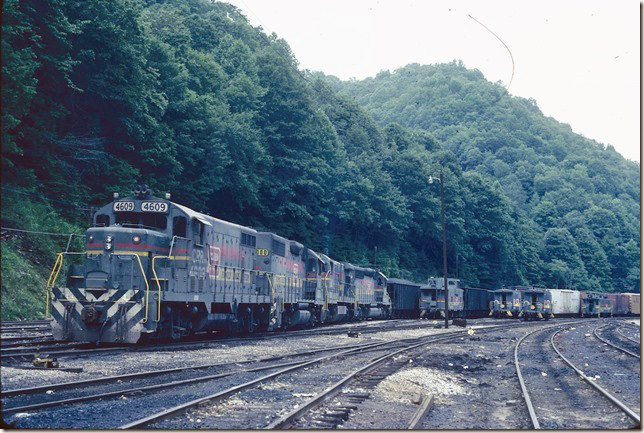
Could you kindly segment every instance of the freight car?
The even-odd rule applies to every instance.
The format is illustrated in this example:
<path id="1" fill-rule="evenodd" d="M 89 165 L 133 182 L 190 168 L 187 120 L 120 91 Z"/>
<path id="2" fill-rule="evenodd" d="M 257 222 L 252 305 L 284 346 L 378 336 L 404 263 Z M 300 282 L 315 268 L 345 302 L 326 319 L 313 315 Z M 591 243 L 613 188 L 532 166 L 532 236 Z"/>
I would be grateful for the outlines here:
<path id="1" fill-rule="evenodd" d="M 480 288 L 472 288 L 464 287 L 464 315 L 468 318 L 478 318 L 487 316 L 490 313 L 493 300 L 493 296 L 492 291 Z"/>
<path id="2" fill-rule="evenodd" d="M 632 316 L 640 314 L 640 294 L 626 293 L 607 293 L 606 296 L 610 300 L 612 309 L 611 311 L 613 316 Z"/>
<path id="3" fill-rule="evenodd" d="M 379 271 L 336 261 L 297 242 L 266 231 L 260 231 L 208 216 L 171 201 L 168 193 L 164 199 L 153 196 L 150 189 L 144 186 L 135 188 L 132 196 L 120 199 L 116 193 L 113 201 L 96 212 L 92 227 L 86 231 L 84 253 L 59 253 L 47 284 L 47 313 L 51 312 L 53 337 L 61 340 L 134 343 L 145 338 L 177 338 L 198 332 L 217 330 L 232 333 L 248 333 L 260 330 L 283 329 L 347 320 L 389 317 L 390 303 L 386 288 L 386 277 Z M 62 268 L 69 269 L 64 287 L 56 285 Z"/>
<path id="4" fill-rule="evenodd" d="M 525 320 L 537 320 L 541 319 L 548 320 L 552 318 L 551 295 L 549 291 L 541 288 L 532 288 L 532 289 L 521 291 L 521 311 L 518 315 Z"/>
<path id="5" fill-rule="evenodd" d="M 552 313 L 554 317 L 579 317 L 580 313 L 580 298 L 581 300 L 580 292 L 575 290 L 553 289 L 547 289 L 551 297 Z"/>
<path id="6" fill-rule="evenodd" d="M 445 305 L 445 301 L 444 278 L 431 277 L 427 279 L 427 284 L 420 287 L 420 303 L 421 317 L 432 318 L 444 317 Z M 464 305 L 463 300 L 463 289 L 460 288 L 460 280 L 451 278 L 448 278 L 448 305 L 450 317 L 462 317 Z"/>
<path id="7" fill-rule="evenodd" d="M 402 279 L 390 278 L 387 281 L 387 290 L 391 303 L 393 317 L 398 318 L 418 318 L 420 314 L 420 290 L 421 284 Z"/>
<path id="8" fill-rule="evenodd" d="M 620 299 L 620 303 L 624 305 L 624 310 L 626 310 L 626 316 L 640 316 L 640 306 L 641 306 L 640 302 L 641 298 L 639 293 L 623 293 L 619 295 Z"/>
<path id="9" fill-rule="evenodd" d="M 580 317 L 609 317 L 612 313 L 612 304 L 606 293 L 595 292 L 591 291 L 582 291 L 580 294 Z"/>

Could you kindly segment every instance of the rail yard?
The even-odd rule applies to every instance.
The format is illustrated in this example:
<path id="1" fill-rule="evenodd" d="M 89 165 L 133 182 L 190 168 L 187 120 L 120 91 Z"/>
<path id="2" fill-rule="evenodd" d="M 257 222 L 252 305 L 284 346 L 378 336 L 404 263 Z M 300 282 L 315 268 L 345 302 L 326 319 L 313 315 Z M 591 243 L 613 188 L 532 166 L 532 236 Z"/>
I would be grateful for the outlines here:
<path id="1" fill-rule="evenodd" d="M 436 320 L 376 320 L 333 325 L 298 331 L 267 333 L 244 337 L 195 338 L 175 343 L 100 346 L 54 341 L 45 322 L 1 323 L 3 350 L 1 357 L 3 422 L 15 428 L 100 429 L 245 429 L 250 428 L 343 429 L 502 429 L 626 429 L 640 425 L 640 318 L 561 318 L 538 322 L 485 318 L 467 321 L 467 327 L 453 326 L 445 330 Z M 55 361 L 57 365 L 35 367 L 34 359 Z"/>

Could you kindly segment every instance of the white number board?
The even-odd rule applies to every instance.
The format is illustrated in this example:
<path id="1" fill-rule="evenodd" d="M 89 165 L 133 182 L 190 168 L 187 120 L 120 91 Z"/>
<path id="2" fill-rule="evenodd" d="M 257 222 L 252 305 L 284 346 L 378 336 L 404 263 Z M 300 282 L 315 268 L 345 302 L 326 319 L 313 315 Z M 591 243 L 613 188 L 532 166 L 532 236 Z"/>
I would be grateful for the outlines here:
<path id="1" fill-rule="evenodd" d="M 164 213 L 168 211 L 168 204 L 164 202 L 160 202 L 144 201 L 141 205 L 141 211 L 146 212 L 157 212 Z"/>
<path id="2" fill-rule="evenodd" d="M 116 212 L 129 212 L 134 211 L 134 202 L 128 201 L 120 201 L 118 202 L 114 202 L 113 205 L 113 210 Z"/>

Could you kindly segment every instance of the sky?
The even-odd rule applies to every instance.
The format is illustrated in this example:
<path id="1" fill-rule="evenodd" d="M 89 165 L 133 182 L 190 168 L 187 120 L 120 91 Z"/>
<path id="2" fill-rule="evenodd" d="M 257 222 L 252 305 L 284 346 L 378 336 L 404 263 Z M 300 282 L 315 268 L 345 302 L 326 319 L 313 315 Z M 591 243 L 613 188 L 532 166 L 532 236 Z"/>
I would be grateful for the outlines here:
<path id="1" fill-rule="evenodd" d="M 393 71 L 410 63 L 431 64 L 462 60 L 466 67 L 480 70 L 488 81 L 503 83 L 511 95 L 534 99 L 543 113 L 571 126 L 574 132 L 604 144 L 610 144 L 627 159 L 640 162 L 640 2 L 633 0 L 451 0 L 224 0 L 239 8 L 253 26 L 261 26 L 266 33 L 275 33 L 289 44 L 302 69 L 324 72 L 344 80 L 372 77 L 382 70 Z"/>

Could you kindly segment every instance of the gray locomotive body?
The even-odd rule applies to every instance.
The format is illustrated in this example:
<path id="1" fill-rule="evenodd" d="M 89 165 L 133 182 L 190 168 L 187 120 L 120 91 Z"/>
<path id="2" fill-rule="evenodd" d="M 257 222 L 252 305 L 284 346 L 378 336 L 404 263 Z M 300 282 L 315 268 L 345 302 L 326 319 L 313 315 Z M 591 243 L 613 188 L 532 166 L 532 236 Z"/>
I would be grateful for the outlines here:
<path id="1" fill-rule="evenodd" d="M 199 332 L 217 330 L 233 333 L 246 333 L 279 328 L 284 329 L 352 319 L 385 318 L 390 315 L 390 302 L 386 290 L 386 277 L 376 270 L 339 262 L 274 233 L 259 231 L 196 212 L 184 206 L 151 195 L 148 188 L 138 188 L 133 196 L 116 200 L 96 211 L 93 227 L 87 229 L 85 253 L 60 253 L 48 282 L 48 305 L 51 309 L 54 338 L 77 341 L 118 342 L 134 343 L 146 338 L 177 338 Z M 66 283 L 60 286 L 56 284 L 62 268 L 67 269 Z"/>

